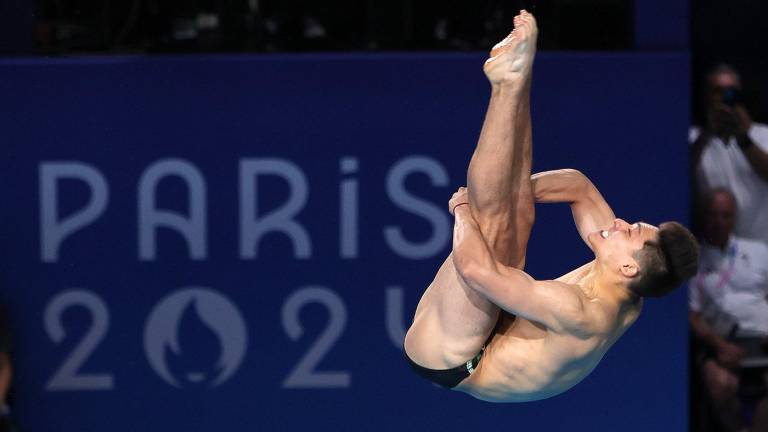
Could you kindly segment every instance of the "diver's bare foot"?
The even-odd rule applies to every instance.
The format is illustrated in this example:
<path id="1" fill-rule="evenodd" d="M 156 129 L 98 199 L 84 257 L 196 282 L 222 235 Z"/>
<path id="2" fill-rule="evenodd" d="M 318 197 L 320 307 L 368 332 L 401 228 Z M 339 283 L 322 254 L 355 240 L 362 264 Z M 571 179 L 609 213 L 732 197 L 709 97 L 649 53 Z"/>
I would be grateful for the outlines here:
<path id="1" fill-rule="evenodd" d="M 508 85 L 518 87 L 522 87 L 530 83 L 531 71 L 536 49 L 536 44 L 538 31 L 536 21 L 532 14 L 523 10 L 514 19 L 515 29 L 503 40 L 494 46 L 490 54 L 490 58 L 484 63 L 484 72 L 492 85 Z"/>

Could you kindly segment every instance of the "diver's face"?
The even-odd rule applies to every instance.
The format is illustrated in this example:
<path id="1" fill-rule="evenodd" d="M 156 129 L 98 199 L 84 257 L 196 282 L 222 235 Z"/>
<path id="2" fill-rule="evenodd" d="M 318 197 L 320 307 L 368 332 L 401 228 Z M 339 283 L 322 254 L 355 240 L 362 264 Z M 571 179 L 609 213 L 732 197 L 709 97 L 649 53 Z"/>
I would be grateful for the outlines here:
<path id="1" fill-rule="evenodd" d="M 589 239 L 595 252 L 596 256 L 599 260 L 606 260 L 619 262 L 634 261 L 633 254 L 641 249 L 646 241 L 656 239 L 658 234 L 658 228 L 644 222 L 639 222 L 630 224 L 623 220 L 617 218 L 609 229 L 598 231 L 591 234 Z"/>

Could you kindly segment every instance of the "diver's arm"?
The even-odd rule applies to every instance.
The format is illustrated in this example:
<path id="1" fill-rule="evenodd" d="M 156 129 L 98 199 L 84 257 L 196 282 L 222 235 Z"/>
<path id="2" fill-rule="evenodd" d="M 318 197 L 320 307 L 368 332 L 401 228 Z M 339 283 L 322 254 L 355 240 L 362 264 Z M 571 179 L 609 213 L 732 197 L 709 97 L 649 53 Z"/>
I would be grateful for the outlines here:
<path id="1" fill-rule="evenodd" d="M 584 326 L 584 306 L 580 297 L 559 282 L 553 281 L 537 281 L 524 272 L 512 267 L 505 266 L 494 259 L 467 205 L 454 206 L 455 221 L 452 260 L 458 273 L 467 285 L 507 312 L 542 324 L 553 331 L 558 332 L 588 331 Z"/>
<path id="2" fill-rule="evenodd" d="M 614 223 L 615 216 L 612 210 L 593 183 L 583 174 L 579 171 L 574 169 L 562 169 L 536 173 L 531 178 L 536 203 L 570 203 L 575 224 L 580 235 L 587 245 L 590 246 L 587 237 L 590 233 L 610 227 Z"/>

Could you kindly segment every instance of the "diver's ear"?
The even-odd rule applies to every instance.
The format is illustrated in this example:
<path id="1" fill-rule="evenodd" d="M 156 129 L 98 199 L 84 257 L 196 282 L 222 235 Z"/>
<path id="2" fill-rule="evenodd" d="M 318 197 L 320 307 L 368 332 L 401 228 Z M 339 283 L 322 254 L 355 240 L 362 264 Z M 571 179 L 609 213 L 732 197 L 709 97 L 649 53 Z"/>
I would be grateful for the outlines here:
<path id="1" fill-rule="evenodd" d="M 621 272 L 625 277 L 629 278 L 633 278 L 637 275 L 639 270 L 637 264 L 635 263 L 626 263 L 621 266 Z"/>

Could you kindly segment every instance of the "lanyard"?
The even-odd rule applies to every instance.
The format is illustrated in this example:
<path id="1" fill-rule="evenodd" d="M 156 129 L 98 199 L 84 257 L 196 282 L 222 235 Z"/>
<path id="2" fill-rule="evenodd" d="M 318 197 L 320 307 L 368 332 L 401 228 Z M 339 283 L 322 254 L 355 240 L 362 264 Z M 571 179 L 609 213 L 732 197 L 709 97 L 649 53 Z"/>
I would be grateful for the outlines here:
<path id="1" fill-rule="evenodd" d="M 735 241 L 731 246 L 728 251 L 728 256 L 729 262 L 728 267 L 722 274 L 721 278 L 716 287 L 716 292 L 720 292 L 730 281 L 733 276 L 735 265 L 736 260 L 735 259 L 737 250 Z"/>

